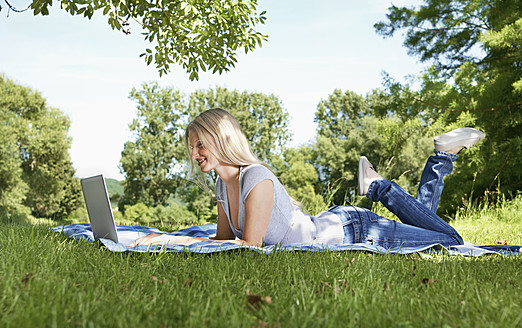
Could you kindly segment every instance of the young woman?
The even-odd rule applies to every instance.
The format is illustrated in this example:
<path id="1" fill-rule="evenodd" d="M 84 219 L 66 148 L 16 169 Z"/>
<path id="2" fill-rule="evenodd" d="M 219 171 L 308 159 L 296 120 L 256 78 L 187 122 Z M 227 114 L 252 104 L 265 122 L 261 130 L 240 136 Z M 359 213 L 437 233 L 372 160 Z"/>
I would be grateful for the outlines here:
<path id="1" fill-rule="evenodd" d="M 463 240 L 456 230 L 435 214 L 444 185 L 443 178 L 451 172 L 458 152 L 464 147 L 469 148 L 485 137 L 485 133 L 471 128 L 459 128 L 435 138 L 435 155 L 429 158 L 422 175 L 416 199 L 396 184 L 383 178 L 376 172 L 364 156 L 359 161 L 359 195 L 365 195 L 374 202 L 379 201 L 404 223 L 385 219 L 366 209 L 353 206 L 335 206 L 315 216 L 306 215 L 293 201 L 277 178 L 267 166 L 254 155 L 236 119 L 224 109 L 212 109 L 202 113 L 187 126 L 185 137 L 188 151 L 192 159 L 192 171 L 197 165 L 203 174 L 214 170 L 218 176 L 215 193 L 218 209 L 218 221 L 215 239 L 243 245 L 254 246 L 297 243 L 337 244 L 356 243 L 365 243 L 392 249 L 438 243 L 445 246 L 463 244 Z M 131 246 L 157 244 L 190 244 L 209 239 L 152 233 L 135 241 Z"/>

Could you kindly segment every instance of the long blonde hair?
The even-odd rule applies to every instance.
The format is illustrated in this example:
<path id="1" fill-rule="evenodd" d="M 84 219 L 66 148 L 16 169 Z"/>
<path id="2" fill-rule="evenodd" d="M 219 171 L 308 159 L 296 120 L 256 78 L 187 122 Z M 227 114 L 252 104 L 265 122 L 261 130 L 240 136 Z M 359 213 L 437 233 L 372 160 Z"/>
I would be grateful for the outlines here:
<path id="1" fill-rule="evenodd" d="M 191 132 L 196 133 L 203 147 L 224 164 L 239 166 L 244 166 L 252 164 L 261 164 L 270 169 L 267 164 L 262 161 L 253 153 L 248 141 L 239 124 L 235 118 L 227 111 L 219 108 L 215 108 L 203 112 L 196 117 L 187 127 L 185 133 L 185 142 L 188 154 L 191 155 L 189 136 Z M 192 175 L 196 170 L 196 165 L 194 160 L 190 158 L 190 166 Z"/>

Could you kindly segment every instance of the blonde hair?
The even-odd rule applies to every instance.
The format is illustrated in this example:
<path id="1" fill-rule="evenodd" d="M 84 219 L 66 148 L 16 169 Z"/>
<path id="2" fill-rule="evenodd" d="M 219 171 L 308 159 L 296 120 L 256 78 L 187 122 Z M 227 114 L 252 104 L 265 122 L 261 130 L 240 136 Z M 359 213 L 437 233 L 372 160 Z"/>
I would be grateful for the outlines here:
<path id="1" fill-rule="evenodd" d="M 203 147 L 224 164 L 239 166 L 244 166 L 252 164 L 261 164 L 270 169 L 267 164 L 260 160 L 252 151 L 248 141 L 239 124 L 235 118 L 227 111 L 219 108 L 215 108 L 203 112 L 196 117 L 187 127 L 185 133 L 185 142 L 190 162 L 191 173 L 194 173 L 196 166 L 195 161 L 190 158 L 191 151 L 190 146 L 189 135 L 191 132 L 196 133 Z"/>

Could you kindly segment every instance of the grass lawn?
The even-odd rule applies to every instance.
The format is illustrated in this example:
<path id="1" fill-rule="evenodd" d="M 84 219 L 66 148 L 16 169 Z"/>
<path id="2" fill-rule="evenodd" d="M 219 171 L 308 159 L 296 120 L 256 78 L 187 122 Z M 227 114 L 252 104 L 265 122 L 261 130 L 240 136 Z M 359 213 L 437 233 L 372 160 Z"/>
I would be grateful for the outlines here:
<path id="1" fill-rule="evenodd" d="M 476 258 L 459 256 L 416 254 L 406 255 L 383 255 L 359 252 L 277 252 L 267 255 L 245 250 L 218 253 L 210 255 L 178 253 L 113 253 L 98 244 L 68 239 L 60 234 L 48 231 L 48 225 L 0 224 L 0 327 L 207 327 L 515 327 L 522 327 L 522 256 L 504 256 L 489 255 Z M 466 240 L 479 244 L 493 244 L 505 241 L 509 244 L 522 244 L 522 196 L 513 201 L 492 208 L 473 209 L 458 215 L 453 224 Z"/>

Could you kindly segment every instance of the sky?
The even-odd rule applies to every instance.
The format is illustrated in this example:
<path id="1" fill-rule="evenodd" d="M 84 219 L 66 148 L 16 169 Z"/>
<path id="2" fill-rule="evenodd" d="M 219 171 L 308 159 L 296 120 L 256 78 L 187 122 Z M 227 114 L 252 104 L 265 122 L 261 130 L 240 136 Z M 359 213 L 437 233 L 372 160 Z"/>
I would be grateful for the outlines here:
<path id="1" fill-rule="evenodd" d="M 0 73 L 20 84 L 40 92 L 49 106 L 58 108 L 72 120 L 69 135 L 73 138 L 70 153 L 77 176 L 81 178 L 99 174 L 120 180 L 124 178 L 118 166 L 124 144 L 132 138 L 128 125 L 136 115 L 136 106 L 128 97 L 132 87 L 139 88 L 143 82 L 157 81 L 161 86 L 180 90 L 187 95 L 196 90 L 219 86 L 234 90 L 274 94 L 280 98 L 290 117 L 289 127 L 294 136 L 289 146 L 293 147 L 310 142 L 315 136 L 314 112 L 319 101 L 328 97 L 335 89 L 350 90 L 363 95 L 382 86 L 382 73 L 386 72 L 396 79 L 403 80 L 410 75 L 418 75 L 425 67 L 402 46 L 403 38 L 400 32 L 392 38 L 384 39 L 375 32 L 373 25 L 385 19 L 387 9 L 392 3 L 398 6 L 419 4 L 414 0 L 324 0 L 320 1 L 300 0 L 259 0 L 258 11 L 266 10 L 267 21 L 256 29 L 270 37 L 261 47 L 247 54 L 239 54 L 235 68 L 223 74 L 200 73 L 199 81 L 190 81 L 187 74 L 179 67 L 171 67 L 171 73 L 160 78 L 153 64 L 149 66 L 139 56 L 148 45 L 136 24 L 131 24 L 131 34 L 127 35 L 111 29 L 102 13 L 96 13 L 92 19 L 69 15 L 55 4 L 48 16 L 34 16 L 30 10 L 23 13 L 8 12 L 4 1 L 0 1 Z M 31 0 L 9 0 L 18 9 L 27 7 Z"/>

